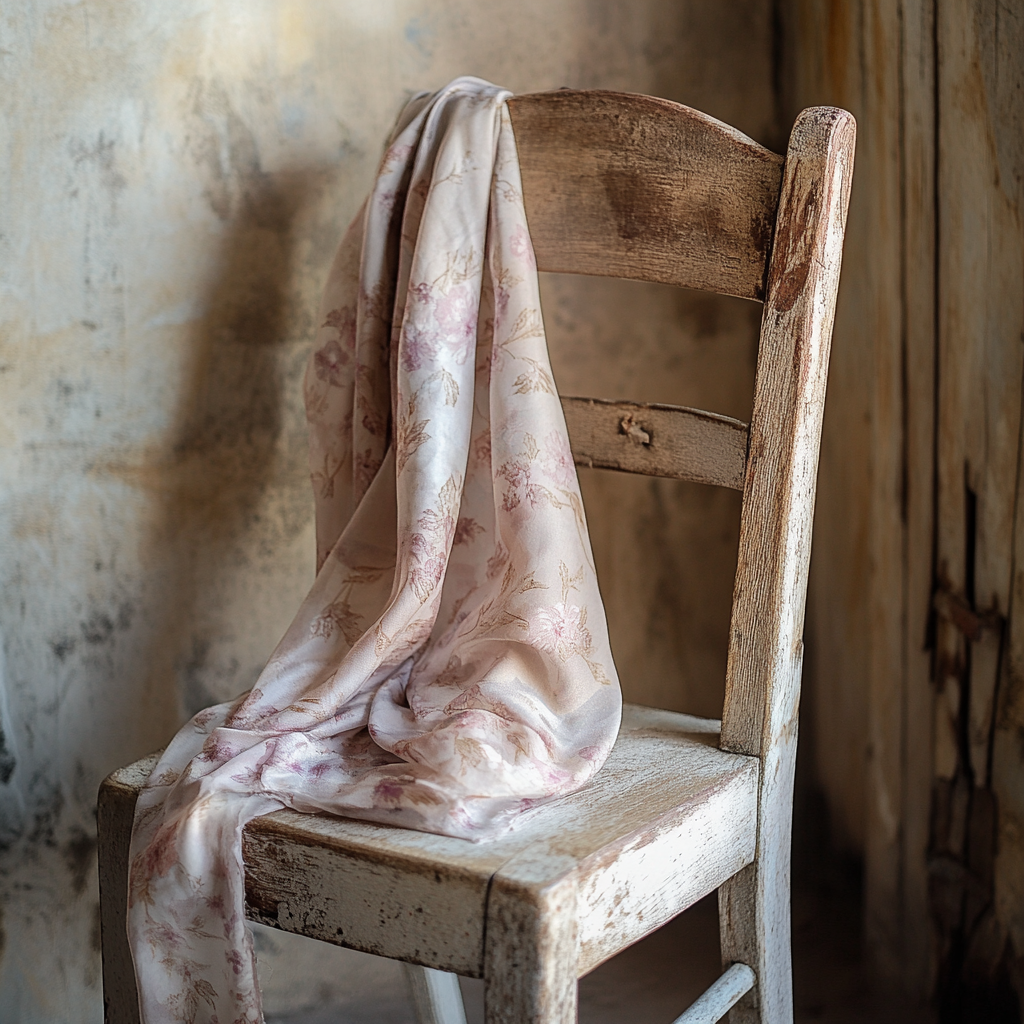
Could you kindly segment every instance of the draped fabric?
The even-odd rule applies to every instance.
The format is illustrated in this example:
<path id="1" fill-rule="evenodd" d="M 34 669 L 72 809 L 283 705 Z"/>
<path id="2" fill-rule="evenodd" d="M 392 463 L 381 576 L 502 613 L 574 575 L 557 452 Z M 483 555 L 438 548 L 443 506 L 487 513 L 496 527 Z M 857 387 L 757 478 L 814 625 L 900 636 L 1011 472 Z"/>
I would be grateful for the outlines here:
<path id="1" fill-rule="evenodd" d="M 195 715 L 162 754 L 138 801 L 131 850 L 129 930 L 145 1024 L 179 1021 L 234 1024 L 262 1019 L 251 939 L 245 927 L 241 830 L 251 818 L 285 807 L 344 815 L 475 840 L 497 836 L 537 804 L 580 788 L 601 767 L 617 735 L 621 703 L 572 455 L 547 356 L 534 255 L 526 223 L 515 143 L 503 89 L 464 77 L 436 94 L 413 99 L 400 118 L 370 194 L 341 244 L 331 270 L 304 387 L 316 507 L 318 572 L 311 590 L 251 692 Z"/>

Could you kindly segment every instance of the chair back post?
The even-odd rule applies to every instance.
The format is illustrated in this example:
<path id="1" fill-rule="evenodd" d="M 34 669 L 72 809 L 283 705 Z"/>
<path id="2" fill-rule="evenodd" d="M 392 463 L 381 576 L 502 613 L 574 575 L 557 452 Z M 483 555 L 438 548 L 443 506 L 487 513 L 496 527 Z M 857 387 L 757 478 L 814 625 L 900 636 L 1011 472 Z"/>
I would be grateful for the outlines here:
<path id="1" fill-rule="evenodd" d="M 768 288 L 763 310 L 744 491 L 730 634 L 722 738 L 723 749 L 764 757 L 780 741 L 796 714 L 815 489 L 829 356 L 853 163 L 856 124 L 851 114 L 833 107 L 806 109 L 796 121 L 789 142 L 769 267 Z"/>
<path id="2" fill-rule="evenodd" d="M 761 758 L 756 861 L 719 890 L 724 962 L 745 962 L 755 969 L 759 985 L 731 1013 L 731 1021 L 792 1020 L 791 965 L 764 959 L 767 950 L 789 953 L 790 840 L 805 607 L 816 480 L 829 355 L 853 165 L 856 125 L 852 114 L 836 108 L 821 107 L 804 110 L 793 125 L 785 161 L 762 320 L 731 621 L 721 748 Z"/>

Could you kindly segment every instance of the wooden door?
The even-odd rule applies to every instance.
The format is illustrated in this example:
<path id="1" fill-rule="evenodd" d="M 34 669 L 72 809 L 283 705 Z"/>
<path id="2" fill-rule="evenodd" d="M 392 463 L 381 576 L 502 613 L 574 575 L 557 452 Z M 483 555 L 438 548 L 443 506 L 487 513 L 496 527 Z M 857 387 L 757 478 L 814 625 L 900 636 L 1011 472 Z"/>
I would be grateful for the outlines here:
<path id="1" fill-rule="evenodd" d="M 1024 377 L 1024 5 L 990 0 L 867 0 L 842 5 L 791 0 L 783 5 L 787 105 L 833 102 L 850 108 L 860 121 L 860 146 L 837 321 L 826 423 L 808 634 L 812 742 L 818 779 L 831 803 L 840 839 L 865 857 L 866 936 L 877 967 L 940 1003 L 940 1019 L 1002 1019 L 1024 995 L 1024 452 L 1021 442 Z"/>

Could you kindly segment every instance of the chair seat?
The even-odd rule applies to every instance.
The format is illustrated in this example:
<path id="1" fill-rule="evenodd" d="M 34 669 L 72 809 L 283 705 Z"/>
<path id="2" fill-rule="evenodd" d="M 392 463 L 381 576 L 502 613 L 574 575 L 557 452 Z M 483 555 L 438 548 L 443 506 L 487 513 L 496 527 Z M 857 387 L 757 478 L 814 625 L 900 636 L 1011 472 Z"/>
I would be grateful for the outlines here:
<path id="1" fill-rule="evenodd" d="M 719 722 L 626 704 L 619 738 L 604 768 L 584 790 L 540 807 L 503 838 L 481 843 L 337 817 L 284 810 L 252 821 L 243 836 L 248 918 L 276 927 L 360 950 L 474 977 L 483 975 L 486 904 L 491 880 L 527 860 L 544 865 L 532 883 L 538 889 L 576 872 L 580 976 L 712 891 L 755 858 L 758 759 L 717 749 Z M 134 798 L 154 763 L 151 756 L 113 774 L 107 784 Z"/>

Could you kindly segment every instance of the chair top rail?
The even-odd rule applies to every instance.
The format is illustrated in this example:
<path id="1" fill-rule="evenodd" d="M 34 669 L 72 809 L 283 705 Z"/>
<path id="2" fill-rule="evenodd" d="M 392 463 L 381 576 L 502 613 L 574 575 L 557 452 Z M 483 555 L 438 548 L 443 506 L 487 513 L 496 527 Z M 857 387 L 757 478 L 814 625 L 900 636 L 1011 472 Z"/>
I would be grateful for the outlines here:
<path id="1" fill-rule="evenodd" d="M 781 185 L 783 158 L 718 120 L 683 105 L 655 97 L 602 91 L 563 90 L 512 97 L 509 108 L 521 163 L 526 211 L 539 270 L 647 280 L 763 301 L 765 297 L 768 258 Z"/>
<path id="2" fill-rule="evenodd" d="M 749 432 L 746 424 L 728 417 L 683 407 L 563 396 L 561 400 L 575 462 L 580 466 L 604 468 L 720 486 L 743 490 Z"/>

